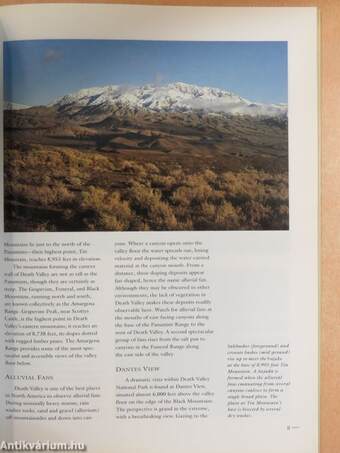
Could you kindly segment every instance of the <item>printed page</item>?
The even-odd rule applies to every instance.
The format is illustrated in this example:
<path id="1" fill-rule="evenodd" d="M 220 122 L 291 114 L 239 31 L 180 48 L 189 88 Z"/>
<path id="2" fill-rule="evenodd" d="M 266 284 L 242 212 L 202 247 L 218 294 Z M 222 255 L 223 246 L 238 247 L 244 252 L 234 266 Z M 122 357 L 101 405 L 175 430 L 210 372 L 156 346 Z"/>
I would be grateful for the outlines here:
<path id="1" fill-rule="evenodd" d="M 35 5 L 0 8 L 3 62 L 3 191 L 1 195 L 3 258 L 2 266 L 1 449 L 51 450 L 135 453 L 316 453 L 318 449 L 318 183 L 317 10 L 313 8 L 214 8 L 89 5 Z"/>

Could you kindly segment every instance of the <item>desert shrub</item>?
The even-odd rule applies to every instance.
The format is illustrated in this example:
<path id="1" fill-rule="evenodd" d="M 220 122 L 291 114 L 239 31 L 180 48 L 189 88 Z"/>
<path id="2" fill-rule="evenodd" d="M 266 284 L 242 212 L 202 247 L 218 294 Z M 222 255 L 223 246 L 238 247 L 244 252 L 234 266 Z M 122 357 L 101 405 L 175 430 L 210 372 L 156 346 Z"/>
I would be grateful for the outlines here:
<path id="1" fill-rule="evenodd" d="M 51 185 L 53 182 L 50 176 L 46 174 L 43 174 L 41 177 L 41 183 L 45 185 Z"/>
<path id="2" fill-rule="evenodd" d="M 149 174 L 159 174 L 160 172 L 159 168 L 154 164 L 152 163 L 144 163 L 144 167 L 145 171 Z"/>
<path id="3" fill-rule="evenodd" d="M 153 189 L 148 187 L 137 181 L 132 181 L 131 187 L 129 191 L 129 196 L 131 200 L 132 205 L 137 209 L 144 211 L 151 209 L 153 205 L 157 204 L 161 198 L 161 191 L 157 189 Z"/>
<path id="4" fill-rule="evenodd" d="M 176 183 L 176 179 L 172 176 L 167 175 L 167 176 L 157 174 L 151 175 L 151 183 L 153 187 L 158 188 L 156 187 L 167 190 L 171 190 L 175 185 Z"/>
<path id="5" fill-rule="evenodd" d="M 186 184 L 181 186 L 175 190 L 172 196 L 172 203 L 181 205 L 188 206 L 195 204 L 198 204 L 208 200 L 209 196 L 212 196 L 213 190 L 208 183 L 207 183 L 202 175 L 192 175 L 187 178 Z"/>
<path id="6" fill-rule="evenodd" d="M 72 204 L 75 199 L 75 195 L 66 187 L 60 182 L 52 187 L 45 185 L 38 186 L 18 183 L 11 183 L 6 184 L 6 195 L 14 199 L 22 200 L 31 203 L 44 207 L 61 206 L 66 206 Z"/>
<path id="7" fill-rule="evenodd" d="M 112 171 L 116 169 L 113 162 L 105 156 L 98 153 L 86 153 L 79 151 L 71 149 L 66 149 L 64 148 L 59 150 L 59 152 L 63 161 L 63 173 L 65 176 L 78 177 L 87 179 L 92 176 L 93 172 L 104 171 Z"/>
<path id="8" fill-rule="evenodd" d="M 177 220 L 177 230 L 188 231 L 190 231 L 194 229 L 193 219 L 188 218 L 182 221 Z"/>
<path id="9" fill-rule="evenodd" d="M 240 228 L 245 229 L 254 229 L 285 228 L 288 221 L 288 174 L 272 174 L 262 171 L 258 171 L 254 169 L 249 169 L 237 172 L 226 172 L 222 174 L 215 180 L 214 185 L 220 189 L 216 192 L 224 192 L 224 199 L 232 204 L 237 211 L 239 218 Z M 215 203 L 221 202 L 221 195 L 220 193 Z M 282 206 L 287 206 L 285 211 Z"/>
<path id="10" fill-rule="evenodd" d="M 226 172 L 219 175 L 209 170 L 190 176 L 183 180 L 182 184 L 174 190 L 170 199 L 175 207 L 176 218 L 180 224 L 191 218 L 194 229 L 249 229 L 288 228 L 288 174 L 273 174 L 253 169 L 248 169 L 237 172 Z"/>
<path id="11" fill-rule="evenodd" d="M 239 203 L 245 202 L 249 200 L 255 199 L 262 202 L 265 198 L 265 190 L 264 186 L 261 182 L 260 176 L 256 170 L 247 170 L 249 171 L 237 172 L 226 172 L 221 176 L 220 187 L 225 190 L 228 197 Z"/>
<path id="12" fill-rule="evenodd" d="M 126 230 L 126 226 L 127 226 L 126 222 L 117 216 L 116 215 L 108 214 L 104 212 L 100 213 L 95 223 L 88 222 L 91 229 L 96 230 L 100 229 L 110 231 L 122 231 Z"/>
<path id="13" fill-rule="evenodd" d="M 14 150 L 9 150 L 5 156 L 5 170 L 7 179 L 14 179 L 21 182 L 31 183 L 33 180 L 35 184 L 45 183 L 43 178 L 50 177 L 53 183 L 56 179 L 63 179 L 71 182 L 72 178 L 78 178 L 84 183 L 90 180 L 95 173 L 112 172 L 115 168 L 114 163 L 108 158 L 97 153 L 86 153 L 68 148 L 48 147 L 38 146 L 24 153 Z"/>
<path id="14" fill-rule="evenodd" d="M 248 200 L 245 204 L 242 210 L 246 220 L 247 229 L 260 229 L 266 224 L 273 214 L 271 208 L 255 200 Z"/>
<path id="15" fill-rule="evenodd" d="M 134 216 L 131 221 L 130 226 L 130 230 L 133 231 L 149 231 L 150 229 L 150 228 L 147 222 L 144 220 L 136 216 Z"/>
<path id="16" fill-rule="evenodd" d="M 278 210 L 278 214 L 281 216 L 285 216 L 283 217 L 288 218 L 289 210 L 288 205 L 281 205 Z"/>
<path id="17" fill-rule="evenodd" d="M 82 126 L 68 126 L 64 124 L 59 129 L 58 127 L 53 130 L 53 136 L 57 137 L 61 135 L 63 136 L 74 137 L 80 138 L 88 136 L 94 136 L 98 135 L 96 129 L 93 129 Z"/>
<path id="18" fill-rule="evenodd" d="M 119 168 L 121 171 L 137 175 L 141 177 L 146 177 L 147 173 L 144 167 L 140 164 L 134 161 L 127 160 L 123 160 L 119 162 Z"/>
<path id="19" fill-rule="evenodd" d="M 110 193 L 103 189 L 91 186 L 90 186 L 88 190 L 82 192 L 81 197 L 80 208 L 86 212 L 85 221 L 90 229 L 111 230 L 123 231 L 128 229 L 132 215 L 131 210 L 127 201 L 121 199 L 120 194 L 116 192 Z"/>
<path id="20" fill-rule="evenodd" d="M 138 182 L 133 182 L 129 194 L 129 199 L 131 200 L 131 204 L 134 208 L 137 214 L 145 218 L 152 229 L 176 229 L 177 221 L 175 216 L 171 208 L 167 202 L 161 200 L 161 192 L 160 190 L 147 187 Z"/>
<path id="21" fill-rule="evenodd" d="M 216 205 L 212 203 L 208 202 L 204 202 L 198 209 L 193 212 L 192 217 L 194 222 L 194 226 L 198 229 L 209 229 L 214 230 L 227 229 L 225 230 L 235 229 L 239 228 L 241 224 L 239 215 L 237 210 L 233 206 L 230 202 L 224 202 L 220 205 Z"/>
<path id="22" fill-rule="evenodd" d="M 216 206 L 206 201 L 202 203 L 202 204 L 199 211 L 200 211 L 200 215 L 208 219 L 213 219 L 215 216 L 216 210 Z"/>
<path id="23" fill-rule="evenodd" d="M 284 200 L 288 199 L 288 183 L 287 176 L 283 175 L 271 175 L 265 172 L 252 169 L 238 172 L 227 172 L 221 175 L 219 179 L 220 188 L 226 191 L 227 194 L 231 197 L 238 197 L 247 200 L 254 199 L 261 202 L 269 200 L 270 198 Z"/>
<path id="24" fill-rule="evenodd" d="M 57 182 L 53 187 L 50 187 L 54 194 L 54 201 L 52 201 L 52 204 L 55 204 L 59 206 L 64 206 L 71 205 L 75 199 L 75 195 L 62 183 L 61 182 Z"/>
<path id="25" fill-rule="evenodd" d="M 289 227 L 289 213 L 288 202 L 287 204 L 283 204 L 273 211 L 273 217 L 270 219 L 269 226 L 270 227 L 274 229 L 282 229 L 280 228 L 288 229 Z"/>
<path id="26" fill-rule="evenodd" d="M 236 229 L 241 226 L 240 218 L 239 214 L 233 205 L 229 202 L 225 202 L 221 205 L 216 208 L 215 222 L 217 229 Z"/>
<path id="27" fill-rule="evenodd" d="M 69 176 L 67 179 L 68 183 L 72 186 L 76 188 L 81 188 L 83 184 L 83 182 L 81 178 L 77 176 Z"/>
<path id="28" fill-rule="evenodd" d="M 219 205 L 223 204 L 223 203 L 226 199 L 226 195 L 223 191 L 217 190 L 212 190 L 212 191 L 209 196 L 209 199 L 213 204 L 218 206 Z"/>
<path id="29" fill-rule="evenodd" d="M 208 169 L 204 171 L 203 175 L 206 180 L 211 183 L 216 181 L 217 179 L 217 174 L 211 170 L 209 169 Z"/>
<path id="30" fill-rule="evenodd" d="M 182 168 L 181 167 L 177 167 L 173 169 L 170 169 L 169 174 L 169 176 L 175 177 L 176 181 L 181 181 L 185 178 L 185 174 Z"/>

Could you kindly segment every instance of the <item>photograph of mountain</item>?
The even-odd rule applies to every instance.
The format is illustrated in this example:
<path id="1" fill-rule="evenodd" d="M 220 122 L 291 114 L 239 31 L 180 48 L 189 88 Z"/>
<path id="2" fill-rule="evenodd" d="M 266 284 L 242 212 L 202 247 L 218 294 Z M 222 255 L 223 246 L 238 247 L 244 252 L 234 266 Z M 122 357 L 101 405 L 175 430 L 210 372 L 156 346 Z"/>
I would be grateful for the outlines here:
<path id="1" fill-rule="evenodd" d="M 86 40 L 9 41 L 4 44 L 4 186 L 5 232 L 77 231 L 259 230 L 287 230 L 289 226 L 288 163 L 287 46 L 286 42 L 222 42 Z"/>

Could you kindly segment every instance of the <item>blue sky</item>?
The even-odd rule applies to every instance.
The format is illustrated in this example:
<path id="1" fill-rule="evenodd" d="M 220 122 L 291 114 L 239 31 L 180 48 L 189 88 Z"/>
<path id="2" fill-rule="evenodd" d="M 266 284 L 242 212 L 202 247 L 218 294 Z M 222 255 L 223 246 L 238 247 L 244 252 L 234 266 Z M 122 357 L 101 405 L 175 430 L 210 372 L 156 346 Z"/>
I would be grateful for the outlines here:
<path id="1" fill-rule="evenodd" d="M 150 83 L 164 84 L 177 81 L 227 89 L 253 101 L 264 102 L 287 102 L 287 42 L 218 42 L 103 40 L 34 40 L 32 41 L 16 41 L 4 43 L 4 88 L 5 100 L 28 105 L 45 105 L 60 96 L 84 88 L 114 84 L 139 85 Z"/>

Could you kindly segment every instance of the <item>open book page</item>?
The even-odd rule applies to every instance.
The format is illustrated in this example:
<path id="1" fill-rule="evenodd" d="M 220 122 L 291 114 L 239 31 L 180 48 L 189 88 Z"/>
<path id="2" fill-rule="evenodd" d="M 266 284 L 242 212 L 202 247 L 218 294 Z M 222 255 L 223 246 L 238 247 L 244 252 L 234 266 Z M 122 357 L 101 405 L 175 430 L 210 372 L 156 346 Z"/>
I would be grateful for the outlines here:
<path id="1" fill-rule="evenodd" d="M 60 441 L 66 450 L 87 448 L 88 452 L 212 453 L 316 453 L 318 449 L 318 281 L 317 12 L 315 8 L 207 8 L 100 5 L 39 5 L 0 8 L 3 45 L 4 109 L 3 275 L 1 408 L 2 450 L 16 441 L 30 447 L 52 448 Z"/>

